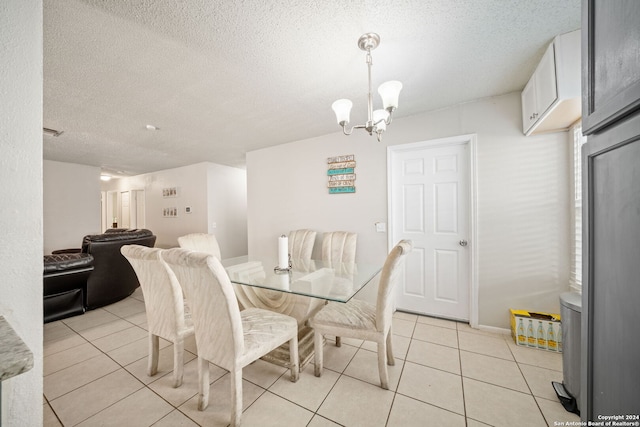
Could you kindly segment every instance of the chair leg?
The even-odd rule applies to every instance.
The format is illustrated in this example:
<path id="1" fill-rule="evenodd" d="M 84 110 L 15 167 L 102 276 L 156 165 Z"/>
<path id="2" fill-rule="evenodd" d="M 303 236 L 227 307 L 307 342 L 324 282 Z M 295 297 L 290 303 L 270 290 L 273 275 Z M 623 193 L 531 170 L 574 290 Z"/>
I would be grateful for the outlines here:
<path id="1" fill-rule="evenodd" d="M 322 373 L 323 369 L 323 348 L 322 343 L 323 335 L 318 331 L 314 331 L 314 373 L 316 377 L 320 377 Z"/>
<path id="2" fill-rule="evenodd" d="M 231 427 L 240 426 L 241 417 L 242 411 L 242 369 L 238 369 L 230 372 L 231 378 L 230 377 L 231 387 L 231 401 L 232 405 L 231 418 Z"/>
<path id="3" fill-rule="evenodd" d="M 388 365 L 393 366 L 395 365 L 395 360 L 393 355 L 392 342 L 392 330 L 390 329 L 387 334 L 386 340 L 387 362 Z"/>
<path id="4" fill-rule="evenodd" d="M 291 371 L 291 382 L 297 382 L 299 378 L 299 359 L 298 342 L 297 331 L 295 336 L 289 342 L 290 359 Z"/>
<path id="5" fill-rule="evenodd" d="M 205 358 L 198 357 L 198 410 L 203 411 L 207 408 L 209 399 L 209 363 Z"/>
<path id="6" fill-rule="evenodd" d="M 386 363 L 386 342 L 384 338 L 379 341 L 377 346 L 378 360 L 378 364 L 379 374 L 381 382 L 381 387 L 386 390 L 388 389 L 388 373 Z"/>
<path id="7" fill-rule="evenodd" d="M 174 343 L 174 367 L 173 378 L 174 382 L 173 387 L 176 388 L 181 386 L 183 380 L 184 356 L 184 343 L 183 338 L 178 338 Z"/>
<path id="8" fill-rule="evenodd" d="M 159 346 L 159 336 L 149 333 L 148 337 L 148 341 L 149 351 L 148 360 L 147 375 L 152 376 L 156 374 L 158 368 Z"/>
<path id="9" fill-rule="evenodd" d="M 337 336 L 335 337 L 336 347 L 341 347 L 341 337 Z"/>

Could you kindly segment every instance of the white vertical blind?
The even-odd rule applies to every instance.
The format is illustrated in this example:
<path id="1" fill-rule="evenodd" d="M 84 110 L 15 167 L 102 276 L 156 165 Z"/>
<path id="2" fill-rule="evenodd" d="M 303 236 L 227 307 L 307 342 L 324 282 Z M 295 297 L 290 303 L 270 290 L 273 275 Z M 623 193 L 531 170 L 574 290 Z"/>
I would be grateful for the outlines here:
<path id="1" fill-rule="evenodd" d="M 572 235 L 570 275 L 570 286 L 573 291 L 581 292 L 582 282 L 582 179 L 581 150 L 582 146 L 586 141 L 586 137 L 582 135 L 582 131 L 581 124 L 577 124 L 572 129 L 573 138 L 572 175 L 573 179 L 572 192 Z"/>

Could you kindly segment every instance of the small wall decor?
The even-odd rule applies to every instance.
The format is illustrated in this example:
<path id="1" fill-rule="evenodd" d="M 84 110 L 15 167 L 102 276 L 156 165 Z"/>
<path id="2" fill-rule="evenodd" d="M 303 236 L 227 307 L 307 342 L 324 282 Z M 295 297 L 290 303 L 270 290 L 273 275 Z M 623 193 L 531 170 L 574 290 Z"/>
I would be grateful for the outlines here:
<path id="1" fill-rule="evenodd" d="M 340 156 L 330 157 L 327 159 L 328 169 L 327 173 L 328 177 L 328 190 L 329 194 L 334 194 L 355 193 L 355 181 L 356 177 L 355 172 L 355 168 L 356 164 L 354 155 L 344 155 Z"/>
<path id="2" fill-rule="evenodd" d="M 179 216 L 178 215 L 178 209 L 175 207 L 169 207 L 167 208 L 163 208 L 163 217 L 167 218 L 171 218 Z"/>
<path id="3" fill-rule="evenodd" d="M 174 197 L 178 197 L 178 188 L 176 187 L 169 187 L 167 188 L 163 188 L 162 190 L 162 194 L 163 198 Z"/>

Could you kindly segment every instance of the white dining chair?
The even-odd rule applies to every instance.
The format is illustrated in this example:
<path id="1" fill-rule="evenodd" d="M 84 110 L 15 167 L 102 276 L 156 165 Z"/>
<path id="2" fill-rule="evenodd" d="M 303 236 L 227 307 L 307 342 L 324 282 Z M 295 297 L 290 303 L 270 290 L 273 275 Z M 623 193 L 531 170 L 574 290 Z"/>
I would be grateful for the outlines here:
<path id="1" fill-rule="evenodd" d="M 198 409 L 202 411 L 208 406 L 209 394 L 209 361 L 229 371 L 231 376 L 231 425 L 236 427 L 240 424 L 242 409 L 242 368 L 289 341 L 291 381 L 296 382 L 299 376 L 298 347 L 298 327 L 295 319 L 279 313 L 257 308 L 250 308 L 240 311 L 229 277 L 218 259 L 211 255 L 177 248 L 167 250 L 162 253 L 163 258 L 175 273 L 191 305 L 198 351 Z"/>
<path id="2" fill-rule="evenodd" d="M 160 255 L 162 249 L 135 245 L 126 245 L 121 247 L 121 252 L 131 265 L 138 278 L 144 299 L 148 327 L 149 341 L 149 349 L 147 375 L 152 376 L 157 373 L 159 352 L 159 337 L 173 342 L 174 351 L 173 387 L 178 387 L 182 384 L 183 374 L 184 346 L 184 338 L 194 334 L 194 328 L 189 311 L 184 302 L 182 290 L 172 270 L 165 264 Z"/>
<path id="3" fill-rule="evenodd" d="M 323 235 L 322 246 L 322 261 L 329 267 L 334 267 L 349 268 L 348 263 L 355 263 L 357 235 L 356 233 L 339 231 L 328 232 Z M 341 347 L 341 337 L 336 336 L 335 343 L 337 347 Z M 341 273 L 349 273 L 344 271 Z M 340 293 L 340 291 L 335 292 Z"/>
<path id="4" fill-rule="evenodd" d="M 298 230 L 294 230 L 290 232 L 288 238 L 289 250 L 292 260 L 296 260 L 304 262 L 307 262 L 311 260 L 314 245 L 317 232 L 307 229 L 300 229 Z"/>
<path id="5" fill-rule="evenodd" d="M 353 299 L 346 303 L 330 302 L 309 321 L 310 325 L 314 330 L 314 339 L 315 363 L 314 372 L 316 376 L 321 376 L 323 368 L 323 335 L 328 334 L 343 337 L 349 337 L 369 341 L 377 342 L 378 368 L 382 389 L 388 389 L 388 377 L 387 364 L 395 365 L 392 348 L 393 289 L 398 281 L 406 255 L 413 248 L 410 240 L 402 240 L 389 252 L 380 275 L 376 306 L 364 301 Z"/>
<path id="6" fill-rule="evenodd" d="M 322 260 L 329 266 L 341 263 L 355 263 L 357 235 L 356 233 L 339 231 L 324 233 L 322 243 Z"/>
<path id="7" fill-rule="evenodd" d="M 221 253 L 219 245 L 215 235 L 204 233 L 191 233 L 177 238 L 180 247 L 186 249 L 198 252 L 201 252 L 213 255 L 221 261 Z"/>

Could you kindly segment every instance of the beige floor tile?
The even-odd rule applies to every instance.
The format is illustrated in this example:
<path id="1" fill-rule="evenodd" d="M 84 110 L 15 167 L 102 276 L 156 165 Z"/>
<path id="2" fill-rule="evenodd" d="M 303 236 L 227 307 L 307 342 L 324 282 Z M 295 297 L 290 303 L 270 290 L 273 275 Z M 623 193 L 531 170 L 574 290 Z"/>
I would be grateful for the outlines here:
<path id="1" fill-rule="evenodd" d="M 118 427 L 125 426 L 150 426 L 163 417 L 171 412 L 174 408 L 147 388 L 143 388 L 137 391 L 79 424 L 80 427 L 101 426 L 107 427 L 108 426 Z"/>
<path id="2" fill-rule="evenodd" d="M 406 362 L 398 388 L 398 393 L 436 406 L 462 415 L 465 413 L 463 398 L 462 380 L 460 376 L 447 372 L 412 363 L 413 362 Z"/>
<path id="3" fill-rule="evenodd" d="M 410 313 L 408 313 L 400 311 L 396 311 L 393 315 L 393 318 L 414 322 L 416 322 L 419 317 L 418 315 Z"/>
<path id="4" fill-rule="evenodd" d="M 45 402 L 43 406 L 43 427 L 62 427 L 62 425 L 48 403 Z"/>
<path id="5" fill-rule="evenodd" d="M 460 375 L 461 371 L 460 366 L 459 350 L 455 348 L 418 340 L 412 340 L 407 356 L 406 360 L 419 364 L 442 370 Z"/>
<path id="6" fill-rule="evenodd" d="M 341 347 L 337 347 L 328 341 L 323 350 L 323 365 L 325 369 L 329 369 L 340 373 L 344 371 L 352 358 L 359 349 L 350 345 L 342 345 Z M 311 365 L 314 363 L 312 360 Z"/>
<path id="7" fill-rule="evenodd" d="M 44 324 L 43 329 L 43 340 L 46 344 L 46 342 L 52 340 L 57 340 L 65 336 L 70 335 L 75 335 L 75 331 L 66 325 L 62 320 L 57 321 Z"/>
<path id="8" fill-rule="evenodd" d="M 467 419 L 467 427 L 487 427 L 487 426 L 491 427 L 491 425 L 490 424 L 486 424 L 479 421 L 468 418 Z"/>
<path id="9" fill-rule="evenodd" d="M 146 337 L 109 351 L 107 354 L 122 366 L 126 366 L 140 359 L 148 357 L 148 338 Z M 159 348 L 162 349 L 173 344 L 163 339 L 159 339 Z"/>
<path id="10" fill-rule="evenodd" d="M 418 322 L 416 325 L 413 338 L 418 340 L 430 342 L 455 348 L 458 348 L 458 342 L 457 331 L 454 329 L 440 327 Z"/>
<path id="11" fill-rule="evenodd" d="M 110 351 L 146 337 L 148 337 L 148 332 L 136 326 L 132 326 L 130 327 L 97 339 L 92 340 L 92 343 L 102 351 L 106 353 Z"/>
<path id="12" fill-rule="evenodd" d="M 174 406 L 177 407 L 183 404 L 197 394 L 198 390 L 198 381 L 197 358 L 185 364 L 183 375 L 183 384 L 177 388 L 173 388 L 173 379 L 172 374 L 165 375 L 157 380 L 151 383 L 148 387 Z M 228 372 L 212 364 L 209 364 L 210 382 L 212 383 L 218 380 Z"/>
<path id="13" fill-rule="evenodd" d="M 145 312 L 145 307 L 144 303 L 134 298 L 127 298 L 116 303 L 103 307 L 107 311 L 121 318 L 123 318 L 137 314 Z"/>
<path id="14" fill-rule="evenodd" d="M 518 346 L 510 340 L 508 346 L 518 363 L 526 364 L 548 369 L 559 371 L 562 371 L 562 353 L 556 353 L 544 350 L 533 348 Z"/>
<path id="15" fill-rule="evenodd" d="M 424 427 L 428 421 L 428 425 L 443 427 L 465 427 L 465 417 L 460 415 L 399 394 L 395 397 L 388 421 L 387 427 Z"/>
<path id="16" fill-rule="evenodd" d="M 518 366 L 515 362 L 471 352 L 461 351 L 460 354 L 462 370 L 462 376 L 470 378 L 519 391 L 526 393 L 530 392 L 529 388 L 522 375 Z"/>
<path id="17" fill-rule="evenodd" d="M 426 324 L 452 329 L 457 329 L 457 324 L 458 322 L 450 320 L 440 318 L 425 316 L 421 316 L 417 319 L 417 323 Z"/>
<path id="18" fill-rule="evenodd" d="M 277 381 L 283 374 L 289 378 L 290 376 L 290 370 L 286 368 L 261 360 L 258 360 L 243 368 L 243 378 L 263 388 L 267 389 Z"/>
<path id="19" fill-rule="evenodd" d="M 524 364 L 520 364 L 519 367 L 533 395 L 539 397 L 552 400 L 557 400 L 556 394 L 551 383 L 553 380 L 562 384 L 563 378 L 563 373 L 561 372 Z"/>
<path id="20" fill-rule="evenodd" d="M 460 347 L 461 350 L 492 356 L 513 361 L 514 359 L 510 350 L 504 339 L 500 337 L 489 336 L 480 334 L 463 332 L 458 332 Z"/>
<path id="21" fill-rule="evenodd" d="M 528 426 L 535 427 L 546 427 L 545 421 L 532 395 L 519 392 L 467 378 L 463 378 L 467 417 L 498 427 Z"/>
<path id="22" fill-rule="evenodd" d="M 343 373 L 349 376 L 369 383 L 376 386 L 380 386 L 381 384 L 378 367 L 378 361 L 377 351 L 374 352 L 360 348 Z M 395 361 L 395 365 L 391 366 L 387 365 L 387 369 L 389 381 L 389 390 L 396 390 L 400 377 L 404 363 L 401 359 Z"/>
<path id="23" fill-rule="evenodd" d="M 398 359 L 405 360 L 411 339 L 409 338 L 393 334 L 393 340 L 392 342 L 394 358 Z M 371 351 L 377 352 L 377 343 L 372 341 L 365 341 L 360 348 L 365 349 Z"/>
<path id="24" fill-rule="evenodd" d="M 129 322 L 136 325 L 140 326 L 146 324 L 147 324 L 147 318 L 146 313 L 144 310 L 143 312 L 137 313 L 129 316 L 125 316 L 124 319 Z"/>
<path id="25" fill-rule="evenodd" d="M 274 394 L 267 392 L 263 394 L 243 413 L 241 422 L 243 427 L 271 427 L 294 426 L 306 426 L 314 415 L 314 413 L 297 405 Z"/>
<path id="26" fill-rule="evenodd" d="M 340 425 L 321 416 L 316 414 L 307 426 L 308 427 L 340 427 Z"/>
<path id="27" fill-rule="evenodd" d="M 51 401 L 50 404 L 62 422 L 66 426 L 73 426 L 96 414 L 143 387 L 141 383 L 122 368 L 112 373 Z"/>
<path id="28" fill-rule="evenodd" d="M 190 399 L 178 408 L 183 413 L 198 424 L 202 426 L 228 426 L 230 421 L 231 411 L 231 406 L 230 375 L 227 374 L 213 383 L 210 388 L 209 406 L 203 411 L 198 411 L 197 407 L 198 403 L 198 399 L 197 395 Z M 242 384 L 243 392 L 243 410 L 246 410 L 261 395 L 267 391 L 251 383 L 243 380 Z"/>
<path id="29" fill-rule="evenodd" d="M 195 335 L 191 335 L 191 336 L 185 338 L 184 341 L 184 349 L 188 351 L 195 355 L 197 355 L 197 347 L 195 339 Z"/>
<path id="30" fill-rule="evenodd" d="M 86 339 L 69 329 L 73 333 L 62 336 L 57 339 L 45 340 L 43 344 L 43 353 L 44 357 L 49 356 L 58 352 L 66 350 L 87 343 Z"/>
<path id="31" fill-rule="evenodd" d="M 197 427 L 198 425 L 181 412 L 176 409 L 161 419 L 157 423 L 153 424 L 153 427 Z"/>
<path id="32" fill-rule="evenodd" d="M 409 321 L 398 318 L 393 318 L 392 322 L 392 326 L 393 334 L 410 338 L 413 336 L 414 329 L 416 325 L 416 321 Z"/>
<path id="33" fill-rule="evenodd" d="M 468 323 L 457 322 L 456 326 L 458 331 L 461 332 L 472 333 L 491 337 L 504 339 L 506 337 L 510 336 L 509 334 L 496 332 L 494 331 L 490 331 L 472 328 Z"/>
<path id="34" fill-rule="evenodd" d="M 52 354 L 43 358 L 43 375 L 46 376 L 81 362 L 97 356 L 102 353 L 90 343 L 86 343 L 75 347 Z"/>
<path id="35" fill-rule="evenodd" d="M 300 374 L 299 380 L 295 383 L 291 382 L 289 376 L 286 374 L 280 377 L 268 390 L 303 407 L 315 412 L 319 407 L 339 378 L 339 374 L 330 370 L 326 369 L 320 377 L 315 377 L 313 366 L 309 365 Z"/>
<path id="36" fill-rule="evenodd" d="M 43 386 L 45 396 L 50 401 L 106 375 L 117 370 L 120 366 L 104 354 L 100 354 L 95 357 L 78 363 L 44 377 Z"/>
<path id="37" fill-rule="evenodd" d="M 359 339 L 356 339 L 348 337 L 343 337 L 342 336 L 341 341 L 344 346 L 345 344 L 351 346 L 358 348 L 364 343 L 364 341 Z M 335 340 L 333 342 L 335 345 Z"/>
<path id="38" fill-rule="evenodd" d="M 393 400 L 394 393 L 376 386 L 342 375 L 317 412 L 320 415 L 345 426 L 364 427 L 384 426 Z"/>
<path id="39" fill-rule="evenodd" d="M 173 375 L 174 360 L 173 349 L 173 344 L 163 348 L 159 352 L 158 371 L 155 375 L 151 377 L 147 375 L 148 355 L 130 364 L 125 366 L 125 369 L 131 373 L 143 383 L 148 384 L 157 380 L 165 375 L 169 374 Z M 185 350 L 183 357 L 183 363 L 185 364 L 196 358 L 196 356 Z"/>
<path id="40" fill-rule="evenodd" d="M 76 332 L 80 332 L 87 329 L 117 320 L 119 320 L 119 318 L 111 313 L 99 308 L 94 310 L 88 311 L 83 315 L 70 318 L 64 320 L 64 323 Z"/>
<path id="41" fill-rule="evenodd" d="M 546 421 L 549 426 L 563 425 L 567 425 L 567 422 L 575 422 L 576 424 L 580 422 L 580 417 L 573 413 L 566 411 L 557 399 L 557 396 L 555 400 L 549 400 L 542 398 L 535 398 L 539 406 Z"/>
<path id="42" fill-rule="evenodd" d="M 90 341 L 96 340 L 107 336 L 112 334 L 132 327 L 133 325 L 131 323 L 121 319 L 118 319 L 113 321 L 99 325 L 94 326 L 79 332 L 81 336 Z"/>

